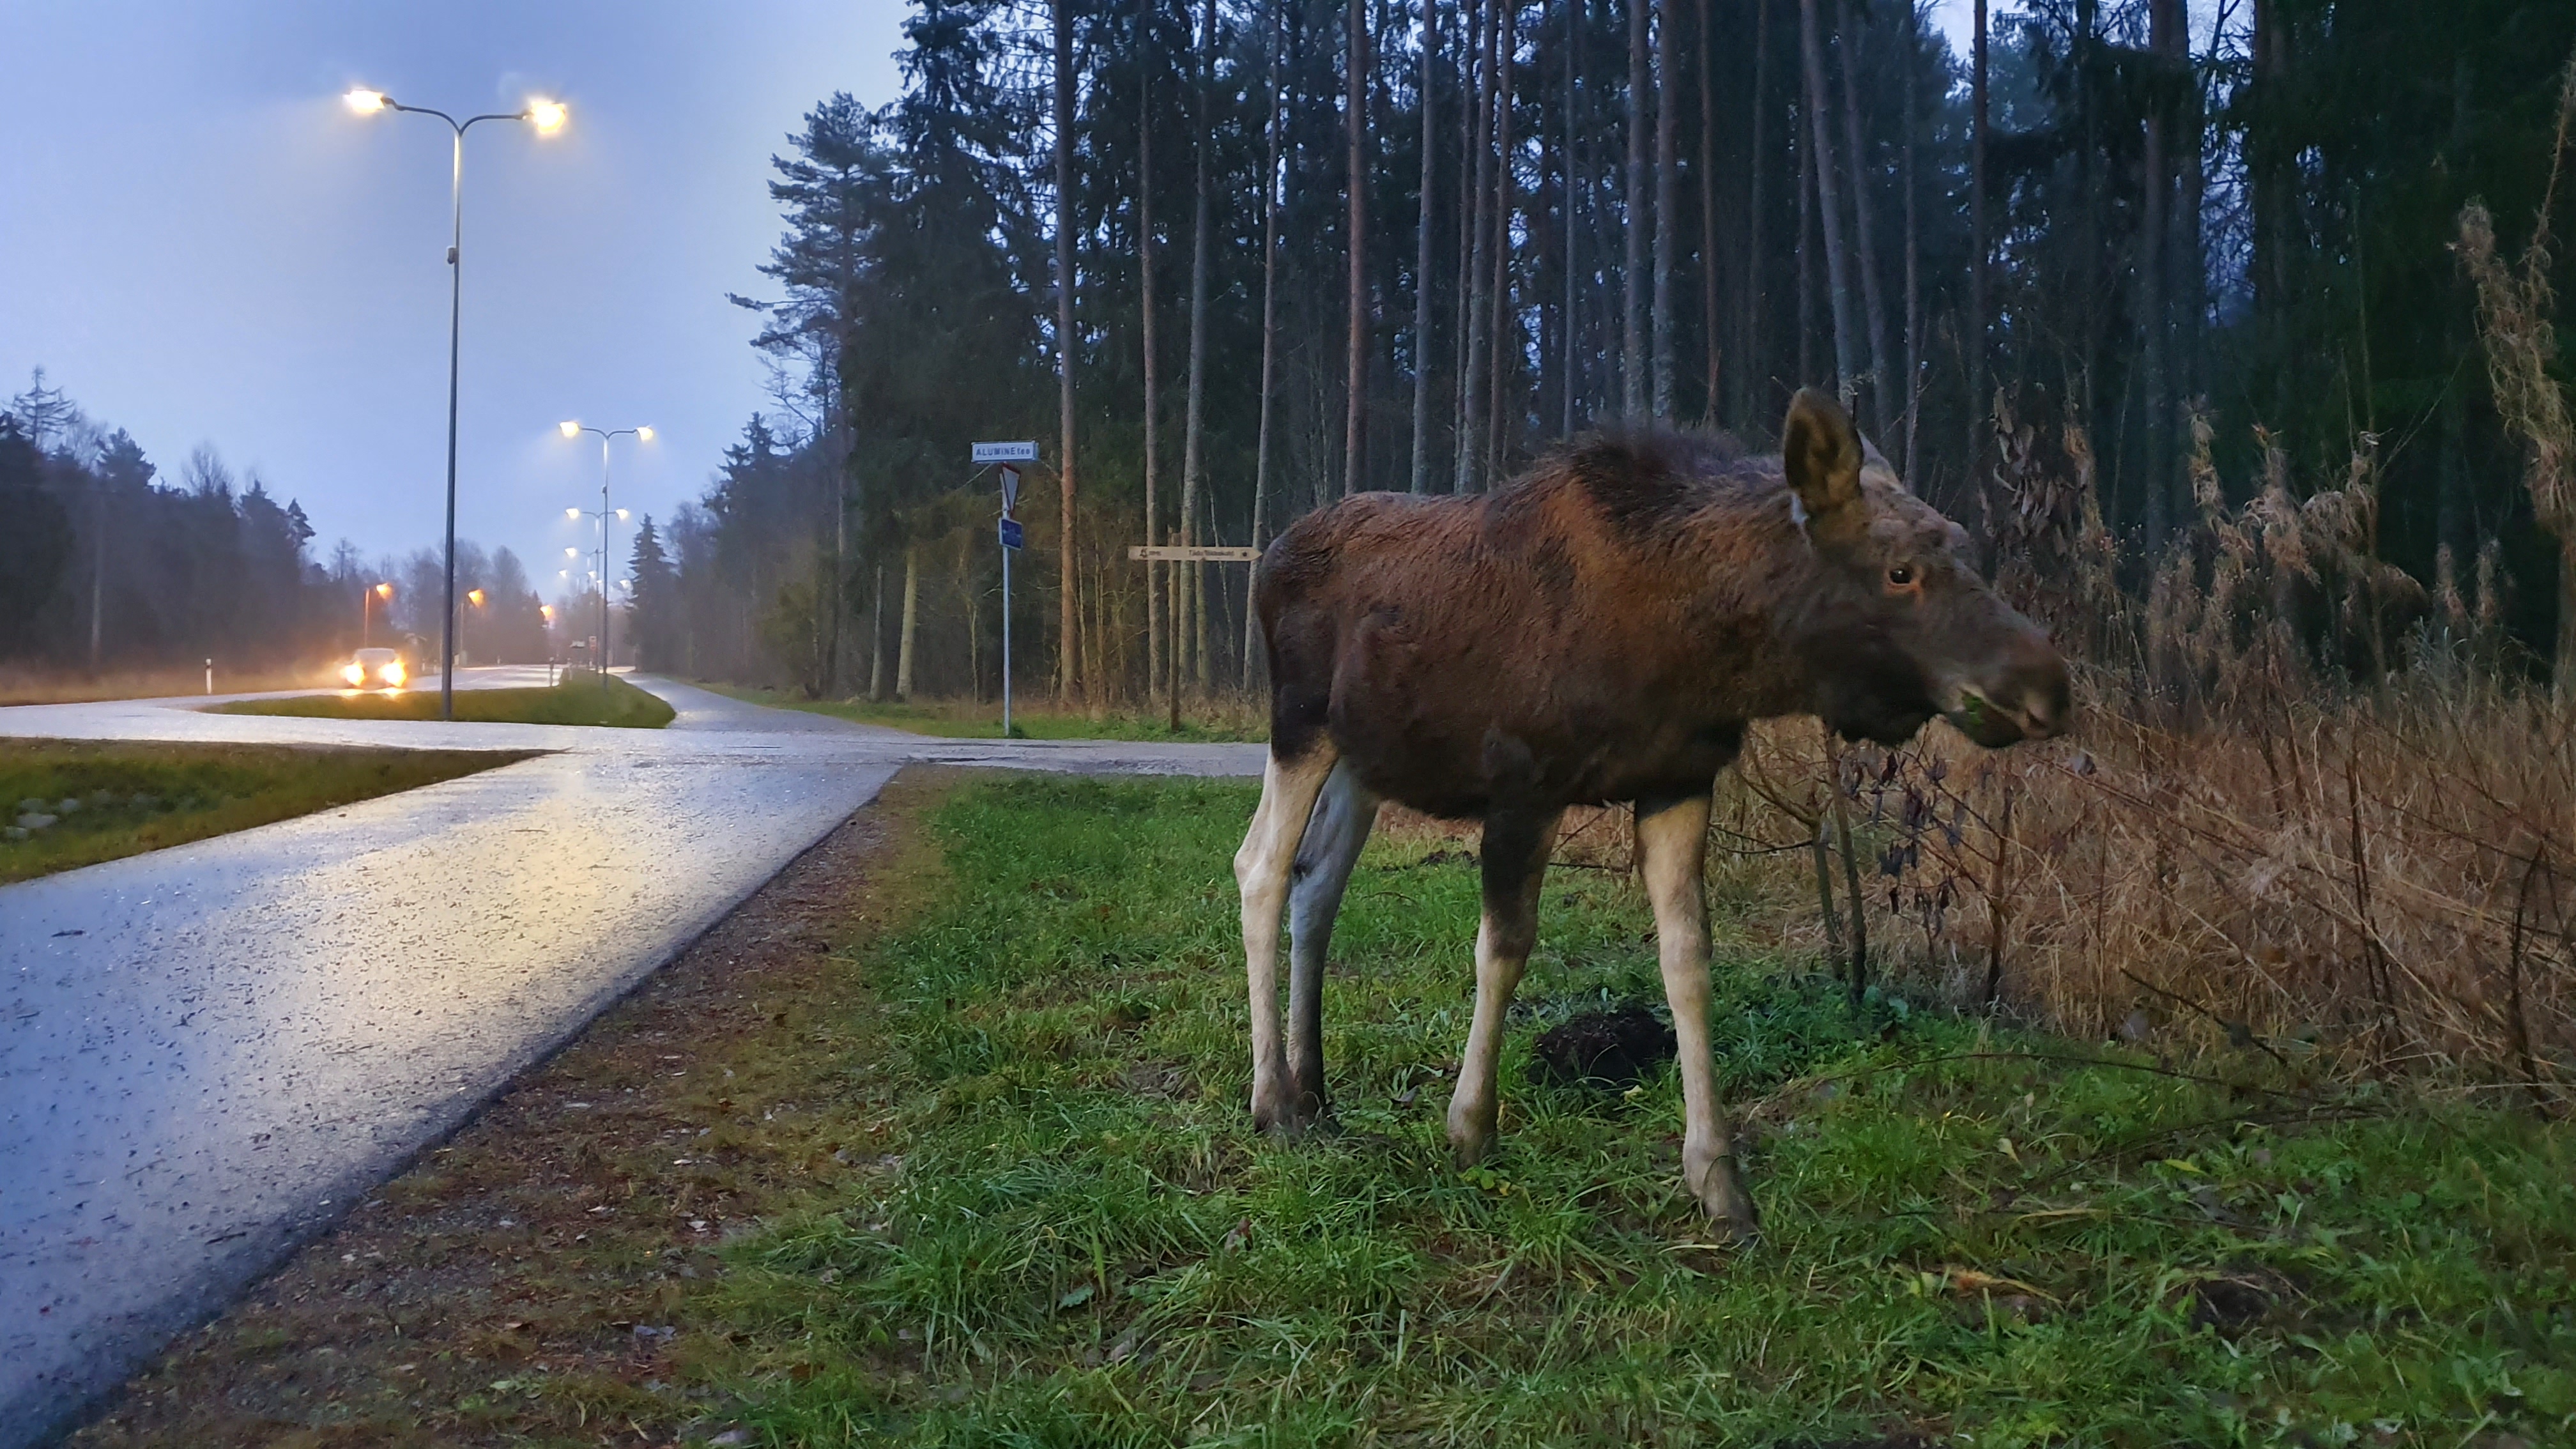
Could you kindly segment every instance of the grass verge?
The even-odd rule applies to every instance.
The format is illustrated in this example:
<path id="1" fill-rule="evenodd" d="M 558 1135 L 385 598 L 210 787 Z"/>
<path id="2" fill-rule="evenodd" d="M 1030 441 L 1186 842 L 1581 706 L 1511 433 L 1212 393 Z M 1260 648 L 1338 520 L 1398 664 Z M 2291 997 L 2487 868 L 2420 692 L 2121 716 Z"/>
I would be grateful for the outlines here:
<path id="1" fill-rule="evenodd" d="M 970 784 L 940 805 L 875 893 L 829 884 L 784 974 L 740 973 L 582 1044 L 154 1376 L 86 1443 L 267 1443 L 289 1428 L 349 1443 L 574 1441 L 968 1445 L 1437 1444 L 2513 1445 L 2576 1433 L 2576 1162 L 2567 1126 L 2432 1097 L 2314 1088 L 2265 1060 L 2167 1064 L 1877 1001 L 1864 1024 L 1771 945 L 1779 923 L 1761 899 L 1718 892 L 1718 1043 L 1767 1215 L 1765 1243 L 1740 1254 L 1707 1248 L 1677 1181 L 1678 1089 L 1669 1068 L 1625 1094 L 1528 1080 L 1530 1037 L 1583 1007 L 1657 994 L 1647 914 L 1623 875 L 1556 871 L 1507 1052 L 1503 1147 L 1474 1172 L 1449 1166 L 1439 1120 L 1467 1016 L 1473 856 L 1403 831 L 1375 842 L 1353 881 L 1326 996 L 1339 1135 L 1287 1146 L 1251 1133 L 1229 857 L 1253 794 L 1237 784 L 1024 780 Z"/>
<path id="2" fill-rule="evenodd" d="M 1161 714 L 1116 713 L 1099 715 L 1014 704 L 1013 722 L 1021 737 L 1033 739 L 1216 742 L 1257 742 L 1267 738 L 1267 728 L 1254 714 L 1236 706 L 1184 717 L 1178 731 L 1171 730 Z M 872 702 L 863 699 L 811 700 L 791 691 L 756 689 L 701 682 L 700 687 L 757 705 L 798 710 L 940 737 L 992 739 L 1002 737 L 998 703 L 961 701 Z"/>
<path id="3" fill-rule="evenodd" d="M 0 884 L 216 836 L 424 785 L 527 758 L 526 752 L 397 750 L 0 739 Z M 41 829 L 9 824 L 31 816 L 52 818 Z"/>
<path id="4" fill-rule="evenodd" d="M 454 692 L 454 716 L 457 721 L 646 728 L 662 728 L 676 716 L 670 704 L 612 675 L 604 688 L 596 675 L 585 674 L 551 687 L 471 689 Z M 437 720 L 440 698 L 434 687 L 396 692 L 350 690 L 277 699 L 245 700 L 210 707 L 209 712 L 369 720 Z"/>

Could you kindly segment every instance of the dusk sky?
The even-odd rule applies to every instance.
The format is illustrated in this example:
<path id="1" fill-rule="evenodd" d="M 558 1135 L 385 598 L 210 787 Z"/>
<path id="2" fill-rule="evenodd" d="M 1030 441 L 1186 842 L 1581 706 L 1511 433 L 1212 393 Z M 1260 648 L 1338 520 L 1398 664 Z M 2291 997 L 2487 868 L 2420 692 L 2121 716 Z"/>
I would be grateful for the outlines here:
<path id="1" fill-rule="evenodd" d="M 537 93 L 568 103 L 570 125 L 548 140 L 519 123 L 480 124 L 467 136 L 460 535 L 517 551 L 550 596 L 566 543 L 588 544 L 562 509 L 597 506 L 598 440 L 564 441 L 559 420 L 656 427 L 653 445 L 616 444 L 615 504 L 662 517 L 703 490 L 721 452 L 766 400 L 762 363 L 746 344 L 759 322 L 724 294 L 770 295 L 757 269 L 779 232 L 767 164 L 808 107 L 837 88 L 877 105 L 896 94 L 900 0 L 769 0 L 720 6 L 661 0 L 394 4 L 325 0 L 5 0 L 0 62 L 0 397 L 21 390 L 38 364 L 96 420 L 129 429 L 170 482 L 201 441 L 307 508 L 319 557 L 344 536 L 372 556 L 433 545 L 440 534 L 446 396 L 450 132 L 431 117 L 351 114 L 339 97 L 354 84 L 455 113 L 515 110 Z"/>

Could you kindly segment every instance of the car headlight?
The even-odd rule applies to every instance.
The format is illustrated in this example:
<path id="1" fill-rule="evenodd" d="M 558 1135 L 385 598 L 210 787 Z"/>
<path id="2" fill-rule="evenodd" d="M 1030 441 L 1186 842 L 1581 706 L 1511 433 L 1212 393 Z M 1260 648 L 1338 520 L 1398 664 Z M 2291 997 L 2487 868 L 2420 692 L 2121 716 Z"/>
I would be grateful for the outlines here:
<path id="1" fill-rule="evenodd" d="M 351 686 L 361 686 L 365 683 L 366 671 L 362 665 L 353 663 L 343 668 L 341 672 L 343 678 Z"/>
<path id="2" fill-rule="evenodd" d="M 406 679 L 406 671 L 399 662 L 386 665 L 383 669 L 381 677 L 389 687 L 401 687 Z"/>

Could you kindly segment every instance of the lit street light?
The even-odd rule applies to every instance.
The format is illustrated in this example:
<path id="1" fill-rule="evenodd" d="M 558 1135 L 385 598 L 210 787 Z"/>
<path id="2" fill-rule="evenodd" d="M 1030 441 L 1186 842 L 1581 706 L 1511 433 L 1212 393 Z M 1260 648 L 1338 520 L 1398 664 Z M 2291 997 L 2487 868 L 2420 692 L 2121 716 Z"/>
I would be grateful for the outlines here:
<path id="1" fill-rule="evenodd" d="M 628 518 L 627 510 L 610 508 L 609 487 L 610 440 L 617 436 L 631 436 L 643 443 L 654 441 L 655 431 L 649 426 L 609 430 L 582 424 L 574 420 L 567 420 L 558 425 L 562 436 L 571 441 L 586 432 L 601 437 L 601 509 L 593 511 L 570 507 L 566 509 L 566 518 L 577 520 L 587 512 L 598 519 L 597 576 L 600 581 L 600 625 L 598 654 L 594 661 L 605 690 L 609 658 L 608 551 L 607 520 L 612 515 L 621 522 Z M 573 550 L 567 549 L 567 556 L 576 556 Z"/>
<path id="2" fill-rule="evenodd" d="M 565 125 L 569 115 L 563 103 L 535 98 L 521 112 L 474 115 L 460 122 L 443 111 L 400 104 L 381 91 L 353 87 L 343 98 L 353 112 L 366 116 L 389 111 L 431 116 L 450 124 L 454 140 L 451 181 L 452 225 L 447 260 L 451 273 L 451 334 L 446 485 L 445 557 L 441 689 L 441 719 L 453 719 L 453 675 L 456 651 L 455 526 L 456 504 L 458 389 L 461 329 L 461 215 L 463 138 L 472 125 L 489 120 L 521 120 L 530 123 L 541 136 L 553 135 Z"/>
<path id="3" fill-rule="evenodd" d="M 382 599 L 389 602 L 394 592 L 394 586 L 389 582 L 380 582 L 362 592 L 362 648 L 367 647 L 370 641 L 371 607 L 375 600 Z"/>

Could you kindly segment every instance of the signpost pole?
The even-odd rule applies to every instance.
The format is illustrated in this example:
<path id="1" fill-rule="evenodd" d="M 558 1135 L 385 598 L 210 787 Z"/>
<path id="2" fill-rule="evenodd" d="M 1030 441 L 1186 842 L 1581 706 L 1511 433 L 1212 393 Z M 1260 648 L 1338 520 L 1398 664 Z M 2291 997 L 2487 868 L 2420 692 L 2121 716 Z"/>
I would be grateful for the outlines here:
<path id="1" fill-rule="evenodd" d="M 971 456 L 979 471 L 985 466 L 998 465 L 1002 509 L 996 535 L 1001 549 L 1002 612 L 1002 725 L 1005 739 L 1013 736 L 1011 589 L 1011 556 L 1023 544 L 1020 524 L 1012 517 L 1018 499 L 1020 475 L 1015 463 L 1037 461 L 1037 443 L 1025 441 L 974 442 Z"/>

